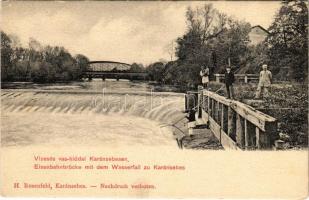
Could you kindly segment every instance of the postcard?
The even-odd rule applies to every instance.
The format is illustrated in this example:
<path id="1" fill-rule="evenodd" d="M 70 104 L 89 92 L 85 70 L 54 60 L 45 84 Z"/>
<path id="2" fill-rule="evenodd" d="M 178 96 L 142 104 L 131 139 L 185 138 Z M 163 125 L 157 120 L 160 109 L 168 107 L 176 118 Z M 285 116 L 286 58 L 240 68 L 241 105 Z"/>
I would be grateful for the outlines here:
<path id="1" fill-rule="evenodd" d="M 32 1 L 3 1 L 1 13 L 1 147 L 0 180 L 1 195 L 5 197 L 94 197 L 117 198 L 228 198 L 305 199 L 308 195 L 308 1 L 289 1 Z"/>

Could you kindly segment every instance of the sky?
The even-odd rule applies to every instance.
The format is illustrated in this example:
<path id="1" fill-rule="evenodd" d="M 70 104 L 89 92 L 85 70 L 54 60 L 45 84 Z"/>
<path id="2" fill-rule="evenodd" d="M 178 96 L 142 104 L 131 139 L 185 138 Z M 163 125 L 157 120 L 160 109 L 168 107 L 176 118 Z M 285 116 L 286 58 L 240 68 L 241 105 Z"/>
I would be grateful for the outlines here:
<path id="1" fill-rule="evenodd" d="M 17 2 L 8 1 L 2 2 L 1 27 L 4 32 L 18 36 L 22 45 L 27 46 L 30 37 L 34 38 L 44 45 L 53 45 L 63 46 L 73 54 L 81 54 L 85 55 L 92 60 L 103 60 L 123 62 L 131 64 L 132 62 L 142 63 L 146 65 L 161 59 L 170 60 L 170 56 L 166 50 L 166 46 L 186 32 L 186 24 L 185 15 L 186 9 L 189 5 L 193 7 L 205 4 L 205 2 L 200 1 L 196 2 L 145 2 L 132 2 L 124 1 L 118 2 L 104 1 L 78 1 L 74 2 L 56 1 L 23 1 Z M 277 11 L 280 7 L 280 2 L 276 1 L 217 1 L 208 3 L 212 3 L 215 8 L 222 12 L 237 19 L 249 22 L 252 26 L 256 25 L 260 25 L 267 29 L 270 25 Z"/>

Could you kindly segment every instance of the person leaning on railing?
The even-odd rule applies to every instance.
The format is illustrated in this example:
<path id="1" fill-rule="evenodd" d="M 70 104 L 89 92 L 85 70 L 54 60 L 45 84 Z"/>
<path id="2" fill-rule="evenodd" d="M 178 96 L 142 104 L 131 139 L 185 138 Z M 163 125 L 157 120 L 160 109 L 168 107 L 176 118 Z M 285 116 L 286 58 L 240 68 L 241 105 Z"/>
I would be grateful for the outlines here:
<path id="1" fill-rule="evenodd" d="M 232 72 L 230 67 L 227 67 L 226 69 L 225 78 L 225 82 L 227 93 L 227 98 L 235 99 L 234 98 L 234 91 L 233 84 L 235 80 L 234 73 Z"/>

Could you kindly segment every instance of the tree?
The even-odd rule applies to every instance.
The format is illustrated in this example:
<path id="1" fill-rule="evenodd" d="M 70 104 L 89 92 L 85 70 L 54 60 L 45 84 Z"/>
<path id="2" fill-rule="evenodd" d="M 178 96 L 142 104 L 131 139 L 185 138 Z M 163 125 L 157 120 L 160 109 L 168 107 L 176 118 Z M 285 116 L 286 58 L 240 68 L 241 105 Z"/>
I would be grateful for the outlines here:
<path id="1" fill-rule="evenodd" d="M 255 45 L 257 46 L 252 46 L 254 45 L 248 47 L 248 53 L 246 57 L 246 65 L 239 71 L 242 73 L 257 74 L 261 70 L 261 66 L 266 63 L 270 63 L 270 60 L 268 55 L 267 54 L 267 50 L 268 52 L 267 46 L 264 41 L 262 43 Z M 274 69 L 271 69 L 271 70 L 273 74 L 277 74 L 279 72 Z"/>
<path id="2" fill-rule="evenodd" d="M 186 75 L 181 75 L 185 85 L 187 84 L 196 86 L 200 82 L 199 73 L 201 66 L 206 66 L 210 68 L 210 77 L 213 77 L 213 73 L 222 73 L 226 66 L 230 63 L 237 69 L 246 65 L 247 44 L 249 40 L 250 24 L 246 22 L 236 20 L 213 8 L 211 4 L 205 4 L 204 6 L 193 9 L 189 6 L 186 13 L 187 21 L 187 32 L 181 37 L 177 39 L 176 54 L 178 58 L 178 62 L 179 70 Z"/>
<path id="3" fill-rule="evenodd" d="M 175 40 L 173 40 L 167 44 L 164 48 L 164 52 L 165 51 L 169 54 L 170 58 L 170 61 L 174 61 L 173 60 L 175 53 Z"/>
<path id="4" fill-rule="evenodd" d="M 162 83 L 164 79 L 163 75 L 164 73 L 165 68 L 164 63 L 160 62 L 156 62 L 152 64 L 147 67 L 147 72 L 149 75 L 151 79 L 151 80 L 156 81 L 160 83 Z"/>
<path id="5" fill-rule="evenodd" d="M 197 87 L 198 84 L 200 84 L 199 72 L 200 70 L 199 66 L 196 64 L 190 64 L 190 65 L 177 61 L 173 61 L 171 62 L 170 62 L 165 65 L 165 69 L 163 75 L 163 82 L 166 83 L 179 86 L 183 86 L 187 88 L 192 88 Z"/>
<path id="6" fill-rule="evenodd" d="M 29 69 L 28 71 L 29 67 L 29 62 L 26 60 L 18 60 L 14 62 L 13 67 L 14 74 L 15 80 L 19 80 L 26 81 L 28 77 Z"/>
<path id="7" fill-rule="evenodd" d="M 8 35 L 2 31 L 1 32 L 1 78 L 2 80 L 6 80 L 10 79 L 13 74 L 12 75 L 12 70 L 11 59 L 13 52 L 13 50 L 11 46 L 12 42 Z"/>
<path id="8" fill-rule="evenodd" d="M 203 60 L 199 59 L 204 55 L 201 55 L 201 51 L 202 47 L 206 45 L 208 41 L 219 36 L 227 27 L 226 27 L 228 20 L 227 16 L 212 7 L 212 4 L 206 4 L 202 7 L 197 7 L 195 10 L 190 7 L 187 8 L 186 16 L 187 20 L 187 33 L 182 37 L 177 39 L 176 56 L 181 60 L 185 60 L 201 64 Z"/>
<path id="9" fill-rule="evenodd" d="M 188 27 L 191 31 L 199 35 L 201 43 L 205 44 L 209 39 L 217 37 L 219 34 L 225 30 L 227 21 L 228 21 L 228 17 L 223 13 L 221 13 L 217 10 L 213 8 L 212 4 L 205 4 L 204 6 L 200 7 L 196 7 L 196 9 L 195 10 L 190 7 L 188 7 L 186 14 Z"/>
<path id="10" fill-rule="evenodd" d="M 145 71 L 144 65 L 143 67 L 143 64 L 134 63 L 131 65 L 130 72 L 138 73 L 143 72 Z"/>
<path id="11" fill-rule="evenodd" d="M 248 48 L 247 44 L 249 41 L 249 34 L 251 27 L 249 23 L 241 21 L 233 20 L 235 19 L 230 18 L 227 23 L 228 28 L 221 32 L 217 37 L 210 40 L 204 49 L 206 56 L 208 53 L 208 60 L 204 62 L 209 66 L 213 66 L 215 72 L 222 73 L 227 65 L 231 65 L 233 68 L 238 69 L 246 65 L 247 60 L 246 59 Z M 210 48 L 213 51 L 209 52 Z"/>
<path id="12" fill-rule="evenodd" d="M 39 41 L 37 41 L 37 40 L 33 38 L 29 38 L 29 42 L 28 44 L 30 49 L 38 52 L 41 51 L 42 51 L 43 48 Z"/>
<path id="13" fill-rule="evenodd" d="M 76 70 L 76 74 L 75 76 L 79 77 L 80 79 L 83 71 L 87 71 L 89 67 L 89 59 L 85 56 L 81 54 L 77 54 L 74 58 L 77 66 Z"/>
<path id="14" fill-rule="evenodd" d="M 89 60 L 86 56 L 79 54 L 74 57 L 63 47 L 44 46 L 36 40 L 32 38 L 29 39 L 29 48 L 24 48 L 20 46 L 18 37 L 14 35 L 9 36 L 3 32 L 1 32 L 1 79 L 7 81 L 16 81 L 21 80 L 25 81 L 44 82 L 67 81 L 80 79 L 83 71 L 87 69 Z"/>
<path id="15" fill-rule="evenodd" d="M 78 67 L 81 71 L 84 71 L 88 69 L 89 65 L 88 62 L 89 64 L 89 59 L 85 56 L 81 54 L 77 54 L 75 57 L 76 62 Z"/>
<path id="16" fill-rule="evenodd" d="M 179 72 L 178 68 L 177 61 L 172 61 L 168 62 L 165 66 L 165 71 L 163 75 L 164 77 L 164 82 L 168 84 L 171 84 L 178 85 L 180 82 L 178 78 L 179 78 Z"/>
<path id="17" fill-rule="evenodd" d="M 288 67 L 288 76 L 295 80 L 301 81 L 306 78 L 308 73 L 307 69 L 308 61 L 308 11 L 305 1 L 296 0 L 294 1 L 284 1 L 278 13 L 276 14 L 274 22 L 271 25 L 268 31 L 270 32 L 266 40 L 269 50 L 268 55 L 271 59 L 270 61 L 273 66 L 278 69 L 278 73 Z"/>

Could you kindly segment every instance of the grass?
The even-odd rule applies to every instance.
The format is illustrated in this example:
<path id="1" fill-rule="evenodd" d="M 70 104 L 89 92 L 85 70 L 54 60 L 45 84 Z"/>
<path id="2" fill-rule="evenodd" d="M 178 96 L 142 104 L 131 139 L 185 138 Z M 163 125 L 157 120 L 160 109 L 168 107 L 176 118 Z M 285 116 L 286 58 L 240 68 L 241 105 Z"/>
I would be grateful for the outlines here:
<path id="1" fill-rule="evenodd" d="M 264 99 L 264 103 L 261 107 L 255 108 L 266 114 L 270 115 L 278 120 L 278 130 L 281 136 L 281 139 L 287 143 L 286 148 L 298 148 L 307 147 L 308 143 L 308 85 L 296 83 L 287 82 L 285 83 L 276 83 L 272 84 L 269 97 Z M 257 88 L 257 83 L 237 83 L 234 85 L 235 99 L 242 102 L 247 99 L 253 99 Z M 227 94 L 223 83 L 219 83 L 211 82 L 209 87 L 211 91 L 217 91 L 218 94 L 223 95 Z"/>

